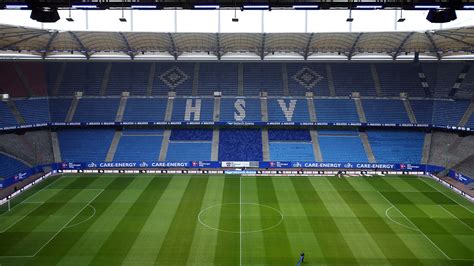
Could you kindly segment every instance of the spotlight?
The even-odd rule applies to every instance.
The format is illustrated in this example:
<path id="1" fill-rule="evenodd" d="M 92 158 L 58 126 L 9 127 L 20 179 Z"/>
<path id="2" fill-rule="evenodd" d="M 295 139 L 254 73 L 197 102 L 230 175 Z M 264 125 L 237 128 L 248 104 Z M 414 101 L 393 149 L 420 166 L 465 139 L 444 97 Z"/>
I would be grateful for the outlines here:
<path id="1" fill-rule="evenodd" d="M 403 22 L 407 19 L 403 18 L 400 18 L 396 21 L 399 22 Z"/>
<path id="2" fill-rule="evenodd" d="M 48 23 L 57 22 L 60 18 L 60 17 L 57 11 L 57 8 L 51 7 L 45 7 L 38 6 L 32 8 L 32 12 L 31 13 L 30 18 L 39 22 Z"/>
<path id="3" fill-rule="evenodd" d="M 346 22 L 353 22 L 354 20 L 354 18 L 350 17 L 346 19 Z"/>
<path id="4" fill-rule="evenodd" d="M 239 19 L 235 17 L 233 19 L 232 17 L 232 22 L 239 22 Z"/>
<path id="5" fill-rule="evenodd" d="M 69 22 L 74 22 L 74 19 L 71 17 L 69 17 L 65 19 Z"/>
<path id="6" fill-rule="evenodd" d="M 455 9 L 451 8 L 446 8 L 444 9 L 433 9 L 429 10 L 428 14 L 426 18 L 426 19 L 432 23 L 445 23 L 456 20 L 457 18 L 456 14 Z"/>
<path id="7" fill-rule="evenodd" d="M 123 22 L 127 22 L 127 21 L 125 17 L 122 17 L 118 19 L 120 20 L 118 21 Z"/>
<path id="8" fill-rule="evenodd" d="M 400 11 L 400 18 L 396 21 L 399 22 L 404 22 L 405 20 L 405 18 L 403 18 L 403 8 L 401 8 Z"/>

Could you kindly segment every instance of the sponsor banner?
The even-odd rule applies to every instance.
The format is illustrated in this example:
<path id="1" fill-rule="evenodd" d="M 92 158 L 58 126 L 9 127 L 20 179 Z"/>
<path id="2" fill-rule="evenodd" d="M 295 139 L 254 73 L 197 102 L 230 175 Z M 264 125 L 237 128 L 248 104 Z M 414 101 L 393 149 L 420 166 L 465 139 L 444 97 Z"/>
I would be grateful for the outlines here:
<path id="1" fill-rule="evenodd" d="M 253 175 L 257 173 L 257 171 L 253 170 L 227 170 L 223 172 L 226 174 L 251 174 Z"/>
<path id="2" fill-rule="evenodd" d="M 449 173 L 449 177 L 450 177 L 454 179 L 463 183 L 463 184 L 467 185 L 474 181 L 473 179 L 459 172 L 453 171 L 455 170 L 450 170 Z"/>
<path id="3" fill-rule="evenodd" d="M 363 163 L 349 162 L 345 163 L 325 162 L 286 162 L 273 161 L 269 162 L 260 162 L 260 168 L 309 168 L 332 169 L 366 169 L 389 170 L 414 171 L 426 171 L 426 165 L 410 164 L 397 164 L 375 163 Z"/>
<path id="4" fill-rule="evenodd" d="M 236 168 L 251 167 L 252 165 L 252 163 L 251 162 L 239 161 L 222 161 L 221 164 L 222 167 L 225 168 Z"/>
<path id="5" fill-rule="evenodd" d="M 138 125 L 151 126 L 188 125 L 194 125 L 227 126 L 269 126 L 273 125 L 278 126 L 351 126 L 384 127 L 415 128 L 435 128 L 459 131 L 465 131 L 474 132 L 474 128 L 425 124 L 413 124 L 407 123 L 403 124 L 391 123 L 332 123 L 310 122 L 257 122 L 235 121 L 222 122 L 202 121 L 189 121 L 167 122 L 162 121 L 156 122 L 149 122 L 145 121 L 137 122 L 92 122 L 61 122 L 43 123 L 24 125 L 12 126 L 0 128 L 0 131 L 4 131 L 20 129 L 25 129 L 54 126 L 131 126 Z"/>

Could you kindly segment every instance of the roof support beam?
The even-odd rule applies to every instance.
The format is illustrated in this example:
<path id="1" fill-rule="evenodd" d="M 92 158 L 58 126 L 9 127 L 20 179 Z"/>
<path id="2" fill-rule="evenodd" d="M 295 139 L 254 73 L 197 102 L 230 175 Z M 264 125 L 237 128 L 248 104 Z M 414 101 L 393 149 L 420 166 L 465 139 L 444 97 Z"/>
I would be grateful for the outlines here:
<path id="1" fill-rule="evenodd" d="M 42 59 L 45 59 L 47 55 L 52 43 L 55 39 L 57 36 L 59 32 L 57 31 L 55 31 L 51 36 L 49 40 L 48 41 L 47 45 L 44 47 L 44 51 L 42 53 Z"/>
<path id="2" fill-rule="evenodd" d="M 350 59 L 351 61 L 353 54 L 354 56 L 355 49 L 359 41 L 359 40 L 363 33 L 358 33 L 358 34 L 355 39 L 347 56 L 349 61 Z"/>
<path id="3" fill-rule="evenodd" d="M 215 53 L 219 61 L 220 59 L 221 61 L 221 57 L 222 55 L 220 49 L 221 48 L 220 45 L 220 38 L 219 33 L 216 33 L 216 49 Z"/>
<path id="4" fill-rule="evenodd" d="M 85 55 L 87 59 L 90 59 L 90 55 L 89 52 L 83 44 L 82 42 L 74 32 L 69 31 L 69 32 L 72 37 L 76 42 L 79 46 L 81 50 L 80 52 Z"/>
<path id="5" fill-rule="evenodd" d="M 260 53 L 260 59 L 263 60 L 265 56 L 265 47 L 266 37 L 266 33 L 263 33 L 262 36 L 261 50 Z"/>
<path id="6" fill-rule="evenodd" d="M 453 37 L 442 33 L 438 33 L 437 32 L 433 33 L 436 34 L 440 36 L 442 36 L 449 39 L 453 40 L 466 45 L 470 47 L 474 47 L 474 44 L 473 43 L 469 43 L 467 42 Z"/>
<path id="7" fill-rule="evenodd" d="M 134 59 L 135 55 L 133 51 L 132 50 L 127 38 L 126 37 L 123 33 L 124 32 L 120 32 L 118 33 L 122 39 L 123 42 L 126 48 L 127 49 L 126 54 L 129 55 L 132 60 Z"/>
<path id="8" fill-rule="evenodd" d="M 176 47 L 175 41 L 172 34 L 170 33 L 168 33 L 168 36 L 170 40 L 171 46 L 171 48 L 170 55 L 171 53 L 176 61 L 178 58 L 178 53 Z"/>
<path id="9" fill-rule="evenodd" d="M 307 61 L 308 55 L 309 57 L 309 52 L 310 46 L 314 36 L 314 33 L 311 33 L 306 44 L 303 56 L 305 61 L 306 59 Z"/>
<path id="10" fill-rule="evenodd" d="M 401 42 L 396 51 L 392 56 L 392 57 L 394 61 L 401 52 L 404 46 L 411 37 L 413 36 L 414 32 L 409 32 L 404 38 Z"/>
<path id="11" fill-rule="evenodd" d="M 41 32 L 43 33 L 36 34 L 29 37 L 12 42 L 1 47 L 0 46 L 0 50 L 3 50 L 8 48 L 12 46 L 29 40 L 49 33 L 45 32 Z"/>
<path id="12" fill-rule="evenodd" d="M 432 48 L 433 49 L 435 54 L 436 54 L 437 59 L 440 60 L 441 58 L 441 56 L 438 49 L 436 44 L 433 39 L 430 33 L 429 32 L 425 32 L 425 35 L 431 44 Z"/>

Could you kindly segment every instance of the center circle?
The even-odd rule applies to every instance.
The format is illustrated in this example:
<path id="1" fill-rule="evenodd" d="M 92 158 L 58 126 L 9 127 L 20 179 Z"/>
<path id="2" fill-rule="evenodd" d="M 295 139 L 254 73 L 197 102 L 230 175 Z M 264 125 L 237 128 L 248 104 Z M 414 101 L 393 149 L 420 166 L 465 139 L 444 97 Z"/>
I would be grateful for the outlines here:
<path id="1" fill-rule="evenodd" d="M 219 231 L 231 233 L 254 233 L 272 229 L 281 224 L 283 220 L 283 215 L 280 210 L 270 206 L 256 203 L 226 203 L 222 204 L 217 204 L 203 209 L 198 215 L 198 221 L 207 228 Z"/>

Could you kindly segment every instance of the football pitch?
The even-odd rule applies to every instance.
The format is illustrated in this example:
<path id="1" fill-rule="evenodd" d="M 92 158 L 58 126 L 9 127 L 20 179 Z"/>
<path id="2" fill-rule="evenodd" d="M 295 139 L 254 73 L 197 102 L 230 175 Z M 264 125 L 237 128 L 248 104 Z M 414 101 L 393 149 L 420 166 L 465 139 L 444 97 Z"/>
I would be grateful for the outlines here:
<path id="1" fill-rule="evenodd" d="M 296 265 L 302 250 L 306 256 L 303 265 L 474 265 L 474 205 L 430 179 L 407 176 L 367 177 L 255 177 L 212 175 L 190 176 L 186 175 L 68 175 L 48 179 L 13 200 L 11 211 L 0 213 L 0 265 L 53 265 L 118 265 Z"/>

